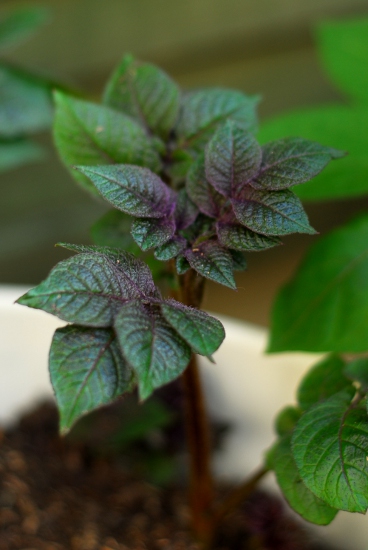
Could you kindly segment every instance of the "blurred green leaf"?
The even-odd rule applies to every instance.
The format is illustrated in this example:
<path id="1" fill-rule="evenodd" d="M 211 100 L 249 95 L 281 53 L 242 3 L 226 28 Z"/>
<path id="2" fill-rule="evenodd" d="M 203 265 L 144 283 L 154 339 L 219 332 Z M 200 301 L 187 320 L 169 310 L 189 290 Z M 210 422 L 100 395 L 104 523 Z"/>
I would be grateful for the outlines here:
<path id="1" fill-rule="evenodd" d="M 49 19 L 49 10 L 44 7 L 38 6 L 33 6 L 31 7 L 24 7 L 11 10 L 5 11 L 0 14 L 0 50 L 6 50 L 26 40 L 41 26 Z"/>
<path id="2" fill-rule="evenodd" d="M 333 82 L 345 92 L 359 101 L 368 103 L 368 17 L 361 17 L 358 19 L 324 22 L 320 23 L 316 28 L 316 35 L 318 50 L 326 71 L 331 78 Z"/>
<path id="3" fill-rule="evenodd" d="M 265 122 L 262 126 L 258 138 L 263 143 L 287 136 L 299 135 L 303 137 L 348 152 L 347 156 L 335 162 L 331 163 L 318 175 L 311 181 L 295 188 L 295 192 L 302 200 L 317 200 L 340 199 L 368 194 L 368 157 L 367 153 L 368 147 L 368 106 L 325 105 L 324 106 L 292 111 Z"/>
<path id="4" fill-rule="evenodd" d="M 27 163 L 41 160 L 45 157 L 45 153 L 42 147 L 28 140 L 22 139 L 11 141 L 0 140 L 0 173 L 7 170 L 12 169 Z"/>
<path id="5" fill-rule="evenodd" d="M 292 350 L 342 352 L 359 352 L 367 350 L 368 332 L 367 320 L 368 312 L 368 215 L 364 214 L 342 228 L 334 231 L 319 240 L 310 250 L 293 279 L 282 289 L 277 298 L 273 310 L 269 351 L 275 352 Z"/>

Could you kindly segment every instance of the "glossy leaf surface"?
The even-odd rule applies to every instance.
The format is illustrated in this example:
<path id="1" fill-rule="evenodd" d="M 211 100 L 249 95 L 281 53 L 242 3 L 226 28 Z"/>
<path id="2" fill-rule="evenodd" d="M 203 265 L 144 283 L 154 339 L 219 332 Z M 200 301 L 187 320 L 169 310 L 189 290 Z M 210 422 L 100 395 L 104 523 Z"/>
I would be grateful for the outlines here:
<path id="1" fill-rule="evenodd" d="M 298 197 L 289 190 L 276 191 L 272 193 L 253 189 L 248 187 L 243 194 L 241 199 L 232 199 L 233 209 L 236 217 L 240 223 L 255 232 L 270 236 L 279 236 L 294 233 L 302 233 L 313 234 L 316 232 L 309 224 L 308 218 Z"/>
<path id="2" fill-rule="evenodd" d="M 174 258 L 179 254 L 185 249 L 187 244 L 185 239 L 179 236 L 180 237 L 175 237 L 164 244 L 160 246 L 155 249 L 154 254 L 155 258 L 161 261 L 167 261 Z"/>
<path id="3" fill-rule="evenodd" d="M 60 428 L 62 433 L 66 433 L 81 416 L 103 405 L 109 404 L 122 394 L 132 390 L 135 383 L 133 372 L 121 355 L 113 331 L 104 329 L 88 329 L 77 326 L 67 326 L 55 332 L 50 352 L 50 374 L 60 414 Z"/>
<path id="4" fill-rule="evenodd" d="M 368 430 L 367 413 L 365 407 L 351 404 L 351 400 L 354 395 L 354 389 L 342 391 L 329 399 L 309 409 L 297 423 L 292 440 L 293 455 L 303 481 L 312 492 L 332 507 L 353 512 L 365 512 L 368 506 L 368 464 L 366 459 L 368 452 Z"/>
<path id="5" fill-rule="evenodd" d="M 148 309 L 139 301 L 132 301 L 123 306 L 115 320 L 114 326 L 123 355 L 136 373 L 141 400 L 148 398 L 155 389 L 176 379 L 183 371 L 189 362 L 191 354 L 190 348 L 171 326 L 164 319 L 158 311 Z"/>
<path id="6" fill-rule="evenodd" d="M 175 198 L 173 193 L 159 177 L 148 169 L 143 167 L 128 165 L 109 165 L 104 166 L 79 166 L 77 170 L 89 178 L 102 196 L 116 208 L 135 217 L 160 218 L 170 214 L 173 210 L 175 206 Z"/>
<path id="7" fill-rule="evenodd" d="M 217 227 L 217 232 L 219 241 L 223 246 L 241 251 L 261 251 L 281 244 L 281 240 L 276 237 L 268 237 L 252 231 L 243 226 L 234 224 L 229 224 L 218 222 Z"/>
<path id="8" fill-rule="evenodd" d="M 214 241 L 205 241 L 197 246 L 186 250 L 184 254 L 191 267 L 204 277 L 229 287 L 236 290 L 236 286 L 233 274 L 233 263 L 231 254 L 225 249 L 220 246 Z"/>
<path id="9" fill-rule="evenodd" d="M 207 146 L 205 155 L 206 173 L 207 180 L 213 185 L 218 192 L 227 197 L 230 197 L 246 183 L 257 175 L 260 168 L 262 155 L 261 148 L 250 132 L 244 131 L 244 128 L 229 120 L 223 126 L 219 127 Z"/>
<path id="10" fill-rule="evenodd" d="M 154 65 L 138 63 L 131 56 L 127 55 L 112 76 L 106 88 L 103 101 L 110 106 L 130 116 L 146 128 L 161 136 L 166 137 L 175 124 L 179 112 L 180 98 L 179 88 L 167 74 Z"/>
<path id="11" fill-rule="evenodd" d="M 221 208 L 225 201 L 224 197 L 208 182 L 206 175 L 204 158 L 202 154 L 191 166 L 188 172 L 186 180 L 186 189 L 190 198 L 196 205 L 202 213 L 212 218 L 217 218 L 220 214 Z"/>
<path id="12" fill-rule="evenodd" d="M 320 499 L 311 491 L 306 486 L 300 476 L 291 449 L 291 435 L 287 435 L 277 442 L 273 457 L 273 467 L 275 471 L 277 480 L 284 496 L 291 507 L 295 511 L 306 520 L 318 525 L 326 525 L 330 523 L 337 514 L 338 510 L 330 506 Z"/>
<path id="13" fill-rule="evenodd" d="M 254 188 L 274 190 L 282 190 L 298 184 L 305 183 L 317 175 L 328 164 L 330 160 L 344 156 L 344 153 L 302 138 L 285 138 L 280 140 L 268 143 L 262 149 L 263 154 L 262 159 L 262 164 L 260 172 L 251 184 Z"/>
<path id="14" fill-rule="evenodd" d="M 60 155 L 66 166 L 70 168 L 74 165 L 94 166 L 124 163 L 147 167 L 155 171 L 160 167 L 159 157 L 153 143 L 138 124 L 127 116 L 108 107 L 77 99 L 57 91 L 55 95 L 56 111 L 54 127 L 54 136 L 56 145 Z M 95 191 L 89 180 L 81 173 L 73 171 L 73 176 L 91 191 Z"/>
<path id="15" fill-rule="evenodd" d="M 203 355 L 208 356 L 212 355 L 220 346 L 225 336 L 225 332 L 221 322 L 203 311 L 188 307 L 174 300 L 167 300 L 161 304 L 161 310 L 167 322 L 172 326 L 191 348 L 193 352 Z"/>
<path id="16" fill-rule="evenodd" d="M 165 218 L 137 219 L 133 222 L 131 230 L 132 235 L 135 241 L 140 247 L 144 251 L 157 247 L 162 245 L 171 239 L 175 232 L 175 223 L 172 217 Z"/>
<path id="17" fill-rule="evenodd" d="M 271 337 L 269 347 L 270 351 L 296 350 L 315 351 L 354 352 L 366 351 L 368 336 L 367 321 L 368 311 L 368 215 L 362 215 L 344 227 L 334 231 L 319 240 L 310 250 L 292 281 L 285 286 L 278 295 L 273 311 Z"/>

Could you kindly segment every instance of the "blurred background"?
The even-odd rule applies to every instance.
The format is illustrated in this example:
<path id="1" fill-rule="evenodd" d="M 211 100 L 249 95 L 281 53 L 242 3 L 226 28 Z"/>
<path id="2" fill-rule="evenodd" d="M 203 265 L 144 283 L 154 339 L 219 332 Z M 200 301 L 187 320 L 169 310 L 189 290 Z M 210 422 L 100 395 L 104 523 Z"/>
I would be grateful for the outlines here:
<path id="1" fill-rule="evenodd" d="M 140 59 L 160 65 L 184 88 L 212 85 L 237 88 L 251 94 L 261 94 L 260 113 L 261 122 L 290 109 L 347 100 L 324 75 L 316 51 L 313 28 L 317 22 L 328 20 L 343 20 L 368 14 L 368 0 L 176 0 L 103 0 L 43 0 L 42 5 L 50 9 L 49 21 L 33 36 L 17 48 L 6 53 L 6 60 L 65 83 L 97 100 L 109 74 L 125 52 L 130 52 Z M 107 208 L 79 189 L 58 159 L 53 147 L 50 132 L 41 132 L 35 139 L 46 148 L 47 157 L 42 161 L 0 173 L 0 284 L 34 285 L 44 278 L 55 263 L 65 257 L 65 253 L 53 245 L 59 241 L 90 243 L 89 228 Z M 314 239 L 309 236 L 286 237 L 284 247 L 249 256 L 249 271 L 237 275 L 238 292 L 208 283 L 204 306 L 208 309 L 267 326 L 271 304 L 277 288 L 290 277 L 306 248 Z M 321 233 L 339 225 L 368 204 L 368 200 L 361 197 L 357 199 L 306 204 L 311 223 Z M 1 0 L 0 13 L 18 5 L 14 0 Z M 33 6 L 34 2 L 22 2 L 20 6 Z"/>

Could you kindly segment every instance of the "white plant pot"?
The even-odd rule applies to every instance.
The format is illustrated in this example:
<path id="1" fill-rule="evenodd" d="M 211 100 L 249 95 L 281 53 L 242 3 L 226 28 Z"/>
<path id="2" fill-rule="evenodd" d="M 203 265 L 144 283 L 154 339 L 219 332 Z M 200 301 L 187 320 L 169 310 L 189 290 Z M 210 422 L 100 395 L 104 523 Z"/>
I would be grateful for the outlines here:
<path id="1" fill-rule="evenodd" d="M 296 353 L 269 355 L 264 354 L 268 334 L 265 329 L 228 318 L 222 317 L 226 332 L 226 338 L 220 349 L 215 355 L 216 365 L 211 364 L 205 359 L 201 359 L 201 368 L 207 394 L 208 407 L 212 416 L 228 423 L 233 426 L 225 441 L 224 447 L 215 457 L 215 470 L 219 477 L 230 479 L 242 479 L 260 464 L 263 453 L 271 444 L 274 438 L 273 421 L 276 413 L 284 406 L 295 402 L 295 390 L 300 379 L 307 369 L 319 359 L 321 355 Z M 12 425 L 20 414 L 44 398 L 53 396 L 47 369 L 48 351 L 54 330 L 65 324 L 49 314 L 13 304 L 15 300 L 28 289 L 16 286 L 2 286 L 0 290 L 0 367 L 2 371 L 0 389 L 0 425 Z M 340 512 L 330 526 L 316 529 L 318 535 L 338 548 L 368 550 L 368 521 L 364 515 Z M 278 490 L 273 479 L 265 483 L 273 490 Z"/>

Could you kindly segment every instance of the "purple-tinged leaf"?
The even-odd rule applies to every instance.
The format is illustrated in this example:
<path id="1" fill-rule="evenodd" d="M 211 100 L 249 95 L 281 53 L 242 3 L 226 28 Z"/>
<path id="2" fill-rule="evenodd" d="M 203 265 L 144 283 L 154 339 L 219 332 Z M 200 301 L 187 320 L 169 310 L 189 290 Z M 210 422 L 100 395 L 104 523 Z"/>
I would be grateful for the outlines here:
<path id="1" fill-rule="evenodd" d="M 250 184 L 257 189 L 280 190 L 288 188 L 292 186 L 306 182 L 316 176 L 331 160 L 343 157 L 346 153 L 321 145 L 316 142 L 301 138 L 287 138 L 271 142 L 262 147 L 263 155 L 261 168 L 260 172 Z"/>
<path id="2" fill-rule="evenodd" d="M 151 218 L 135 219 L 132 225 L 131 233 L 135 241 L 140 247 L 144 251 L 157 247 L 162 245 L 172 238 L 175 232 L 175 223 L 173 217 L 164 217 L 159 219 Z"/>
<path id="3" fill-rule="evenodd" d="M 256 106 L 258 101 L 257 97 L 247 96 L 241 92 L 227 89 L 215 88 L 209 88 L 188 93 L 183 97 L 182 108 L 176 131 L 179 139 L 179 148 L 190 149 L 197 151 L 201 151 L 213 134 L 217 127 L 229 119 L 234 120 L 246 130 L 254 132 L 257 126 Z"/>
<path id="4" fill-rule="evenodd" d="M 121 395 L 132 390 L 136 383 L 134 373 L 122 356 L 113 331 L 104 329 L 88 329 L 77 326 L 68 326 L 55 331 L 50 351 L 50 369 L 51 381 L 54 389 L 60 416 L 60 427 L 61 433 L 66 433 L 80 417 L 103 405 L 110 404 Z"/>
<path id="5" fill-rule="evenodd" d="M 191 267 L 188 261 L 184 256 L 180 254 L 180 255 L 177 256 L 176 261 L 176 269 L 178 274 L 181 275 L 185 274 L 190 268 Z"/>
<path id="6" fill-rule="evenodd" d="M 188 307 L 174 300 L 166 300 L 161 305 L 161 310 L 167 322 L 172 326 L 191 348 L 193 352 L 206 356 L 211 356 L 220 346 L 225 336 L 225 332 L 221 322 L 203 311 Z"/>
<path id="7" fill-rule="evenodd" d="M 184 252 L 184 254 L 190 265 L 194 269 L 202 276 L 236 290 L 236 286 L 233 274 L 233 262 L 231 254 L 213 240 L 209 240 L 192 247 Z"/>
<path id="8" fill-rule="evenodd" d="M 110 106 L 125 113 L 135 119 L 144 127 L 165 138 L 174 126 L 178 115 L 180 103 L 180 94 L 179 89 L 172 79 L 164 72 L 156 66 L 147 63 L 143 64 L 138 62 L 130 55 L 126 55 L 108 82 L 104 95 L 104 102 Z"/>
<path id="9" fill-rule="evenodd" d="M 136 217 L 159 218 L 170 215 L 173 211 L 175 207 L 175 197 L 173 191 L 155 174 L 146 168 L 129 165 L 107 165 L 105 166 L 80 166 L 76 168 L 91 180 L 102 196 L 116 208 L 131 215 Z"/>
<path id="10" fill-rule="evenodd" d="M 222 207 L 226 199 L 219 193 L 216 190 L 207 180 L 205 170 L 204 157 L 202 154 L 191 166 L 188 172 L 186 182 L 186 187 L 188 194 L 191 199 L 197 206 L 202 213 L 212 218 L 218 218 Z"/>
<path id="11" fill-rule="evenodd" d="M 59 263 L 51 272 L 47 279 L 19 299 L 19 303 L 33 308 L 40 309 L 55 315 L 66 321 L 92 327 L 106 327 L 111 326 L 113 319 L 120 307 L 128 301 L 137 298 L 143 299 L 152 298 L 157 298 L 158 293 L 153 284 L 150 273 L 148 278 L 147 271 L 141 272 L 136 259 L 130 255 L 125 256 L 123 253 L 112 258 L 105 254 L 91 253 L 84 253 L 70 258 Z"/>
<path id="12" fill-rule="evenodd" d="M 56 110 L 54 126 L 54 134 L 56 146 L 63 161 L 70 170 L 74 165 L 93 166 L 115 164 L 129 164 L 148 167 L 154 171 L 159 171 L 161 163 L 154 143 L 134 120 L 108 107 L 73 98 L 60 92 L 55 93 Z M 85 187 L 96 194 L 95 189 L 88 179 L 81 173 L 72 170 L 72 175 Z"/>
<path id="13" fill-rule="evenodd" d="M 316 232 L 309 224 L 307 216 L 299 199 L 292 191 L 286 190 L 270 192 L 256 190 L 249 187 L 242 193 L 241 198 L 232 200 L 233 209 L 236 217 L 240 223 L 255 232 L 270 236 L 279 236 L 294 233 L 300 233 L 315 234 Z"/>
<path id="14" fill-rule="evenodd" d="M 220 244 L 228 248 L 241 251 L 258 251 L 267 249 L 281 244 L 281 240 L 276 237 L 269 237 L 252 231 L 238 224 L 226 224 L 219 222 L 217 224 L 217 232 Z"/>
<path id="15" fill-rule="evenodd" d="M 148 398 L 155 389 L 172 381 L 182 374 L 189 362 L 191 354 L 190 348 L 172 327 L 167 322 L 162 316 L 158 309 L 149 309 L 144 306 L 141 301 L 136 300 L 128 303 L 122 307 L 115 320 L 114 325 L 117 337 L 122 353 L 136 374 L 140 396 L 142 400 Z"/>
<path id="16" fill-rule="evenodd" d="M 191 225 L 196 219 L 198 215 L 199 211 L 196 205 L 192 201 L 189 197 L 187 192 L 185 189 L 181 189 L 177 195 L 177 200 L 176 209 L 174 215 L 175 216 L 176 228 L 179 230 L 185 229 Z"/>
<path id="17" fill-rule="evenodd" d="M 223 126 L 219 127 L 207 146 L 205 154 L 205 163 L 207 180 L 214 186 L 217 191 L 226 197 L 231 197 L 242 188 L 242 186 L 257 175 L 261 166 L 262 152 L 261 147 L 251 133 L 246 131 L 229 119 Z"/>
<path id="18" fill-rule="evenodd" d="M 187 246 L 187 242 L 184 238 L 179 236 L 175 236 L 174 238 L 170 240 L 166 243 L 160 246 L 155 249 L 154 254 L 155 258 L 161 261 L 167 261 L 174 258 L 184 250 Z"/>
<path id="19" fill-rule="evenodd" d="M 236 271 L 243 271 L 248 268 L 247 267 L 247 262 L 245 257 L 243 253 L 239 251 L 231 249 L 228 249 L 228 252 L 231 254 L 233 262 L 233 270 Z"/>

